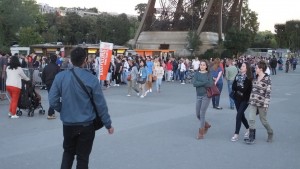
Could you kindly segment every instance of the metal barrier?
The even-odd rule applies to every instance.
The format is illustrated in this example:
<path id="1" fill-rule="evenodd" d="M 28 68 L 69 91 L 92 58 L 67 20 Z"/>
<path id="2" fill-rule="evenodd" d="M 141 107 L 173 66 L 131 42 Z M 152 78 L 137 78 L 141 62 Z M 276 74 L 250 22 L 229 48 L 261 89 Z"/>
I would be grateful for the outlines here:
<path id="1" fill-rule="evenodd" d="M 0 82 L 1 80 L 0 85 L 1 85 L 0 88 L 0 92 L 1 100 L 5 99 L 4 98 L 8 99 L 9 103 L 10 101 L 10 97 L 9 97 L 7 92 L 6 89 L 6 78 L 3 79 L 1 73 L 0 76 L 1 74 L 0 78 Z"/>

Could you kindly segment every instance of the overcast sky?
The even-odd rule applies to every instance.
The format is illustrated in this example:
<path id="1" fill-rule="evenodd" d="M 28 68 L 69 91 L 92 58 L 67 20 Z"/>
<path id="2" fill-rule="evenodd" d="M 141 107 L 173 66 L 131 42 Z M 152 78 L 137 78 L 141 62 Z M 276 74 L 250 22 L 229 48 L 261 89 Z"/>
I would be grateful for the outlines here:
<path id="1" fill-rule="evenodd" d="M 249 5 L 250 9 L 258 13 L 258 20 L 260 24 L 260 31 L 269 30 L 274 32 L 274 24 L 279 23 L 284 23 L 288 20 L 300 20 L 300 0 L 249 0 Z M 95 7 L 101 12 L 113 12 L 131 14 L 136 14 L 134 8 L 137 4 L 142 3 L 147 3 L 149 0 L 35 0 L 39 3 L 45 3 L 51 6 L 56 7 L 62 6 L 67 7 L 84 7 L 88 8 Z"/>

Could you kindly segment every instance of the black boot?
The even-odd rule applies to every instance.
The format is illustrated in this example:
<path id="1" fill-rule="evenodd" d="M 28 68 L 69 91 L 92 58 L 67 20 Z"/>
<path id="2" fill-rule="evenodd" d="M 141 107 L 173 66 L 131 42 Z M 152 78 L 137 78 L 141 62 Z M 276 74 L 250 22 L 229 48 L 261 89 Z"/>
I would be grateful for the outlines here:
<path id="1" fill-rule="evenodd" d="M 254 144 L 255 143 L 255 139 L 256 129 L 250 129 L 250 131 L 249 138 L 244 139 L 244 140 L 246 143 L 247 144 Z"/>

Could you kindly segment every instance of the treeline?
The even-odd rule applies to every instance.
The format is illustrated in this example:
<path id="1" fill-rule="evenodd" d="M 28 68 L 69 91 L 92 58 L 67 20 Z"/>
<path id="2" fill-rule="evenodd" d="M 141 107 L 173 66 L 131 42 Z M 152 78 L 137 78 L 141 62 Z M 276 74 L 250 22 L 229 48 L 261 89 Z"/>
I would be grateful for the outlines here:
<path id="1" fill-rule="evenodd" d="M 300 20 L 290 20 L 292 21 L 288 21 L 284 24 L 276 24 L 275 26 L 276 40 L 279 46 L 283 48 L 290 48 L 293 52 L 299 51 L 300 47 Z"/>
<path id="2" fill-rule="evenodd" d="M 21 46 L 29 46 L 33 44 L 56 42 L 62 42 L 63 44 L 70 45 L 82 43 L 99 43 L 99 41 L 107 41 L 119 45 L 123 45 L 130 39 L 134 37 L 134 34 L 139 24 L 137 17 L 127 16 L 126 14 L 114 15 L 103 13 L 96 16 L 80 16 L 74 12 L 68 12 L 65 16 L 61 16 L 58 12 L 53 13 L 41 14 L 39 11 L 39 7 L 35 0 L 0 0 L 0 50 L 5 51 L 9 51 L 9 47 L 14 44 L 18 44 Z M 90 12 L 96 8 L 91 8 Z"/>

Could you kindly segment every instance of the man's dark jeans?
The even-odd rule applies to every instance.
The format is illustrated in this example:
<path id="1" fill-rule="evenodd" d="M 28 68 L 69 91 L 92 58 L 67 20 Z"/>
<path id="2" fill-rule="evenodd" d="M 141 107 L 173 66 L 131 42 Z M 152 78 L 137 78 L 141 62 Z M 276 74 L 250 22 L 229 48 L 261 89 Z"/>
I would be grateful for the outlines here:
<path id="1" fill-rule="evenodd" d="M 68 126 L 64 125 L 63 128 L 63 132 L 64 140 L 63 145 L 64 151 L 62 160 L 61 169 L 71 169 L 73 164 L 75 154 L 77 161 L 77 165 L 76 169 L 88 169 L 89 158 L 92 148 L 95 135 L 95 132 L 93 124 L 86 126 Z"/>
<path id="2" fill-rule="evenodd" d="M 54 109 L 49 106 L 48 112 L 48 116 L 51 116 L 55 114 L 55 113 Z M 48 93 L 49 93 L 51 86 L 52 85 L 46 85 Z"/>

